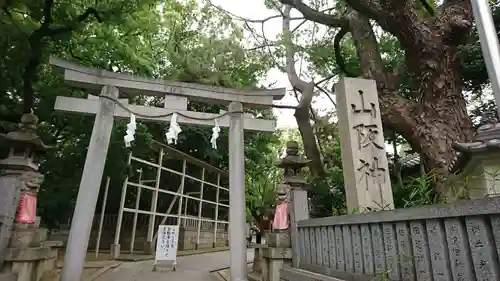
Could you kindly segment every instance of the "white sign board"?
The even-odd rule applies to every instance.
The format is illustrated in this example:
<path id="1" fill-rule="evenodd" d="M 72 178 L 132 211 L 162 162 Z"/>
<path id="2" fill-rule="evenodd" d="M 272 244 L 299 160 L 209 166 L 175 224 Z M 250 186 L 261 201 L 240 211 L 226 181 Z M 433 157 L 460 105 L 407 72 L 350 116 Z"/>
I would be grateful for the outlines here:
<path id="1" fill-rule="evenodd" d="M 175 263 L 177 254 L 178 240 L 179 230 L 179 226 L 175 225 L 160 225 L 158 231 L 156 250 L 155 257 L 155 261 L 174 261 L 174 265 Z"/>

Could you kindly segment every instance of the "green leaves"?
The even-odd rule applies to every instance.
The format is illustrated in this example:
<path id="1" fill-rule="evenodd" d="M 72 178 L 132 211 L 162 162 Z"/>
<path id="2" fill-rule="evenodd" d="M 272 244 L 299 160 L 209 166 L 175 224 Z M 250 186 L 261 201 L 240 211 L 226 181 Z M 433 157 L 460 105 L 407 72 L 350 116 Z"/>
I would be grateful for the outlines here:
<path id="1" fill-rule="evenodd" d="M 67 86 L 62 82 L 62 77 L 47 64 L 47 58 L 52 55 L 92 67 L 143 76 L 232 87 L 255 87 L 261 75 L 269 69 L 270 65 L 267 59 L 257 52 L 245 52 L 242 40 L 242 29 L 221 12 L 213 8 L 203 8 L 195 1 L 164 1 L 163 13 L 158 6 L 158 1 L 142 0 L 109 0 L 101 1 L 79 0 L 75 1 L 57 0 L 51 10 L 52 18 L 51 28 L 60 28 L 74 23 L 74 19 L 90 8 L 96 9 L 102 23 L 92 17 L 78 23 L 73 31 L 43 39 L 41 65 L 36 70 L 40 78 L 35 85 L 36 113 L 42 122 L 39 131 L 43 140 L 54 147 L 43 157 L 41 167 L 46 176 L 40 195 L 39 211 L 51 228 L 67 222 L 72 213 L 79 185 L 93 123 L 94 117 L 53 112 L 56 95 L 86 97 L 88 92 Z M 8 114 L 20 114 L 22 106 L 22 79 L 28 57 L 31 53 L 27 37 L 39 28 L 44 19 L 43 8 L 44 1 L 26 1 L 26 8 L 18 10 L 30 15 L 2 15 L 0 25 L 0 116 L 4 120 Z M 272 151 L 278 136 L 258 133 L 246 135 L 247 171 L 255 184 L 248 185 L 252 209 L 264 210 L 272 204 L 275 180 L 273 162 L 276 158 L 266 158 Z M 180 141 L 176 148 L 222 169 L 228 169 L 227 129 L 222 130 L 217 150 L 213 150 L 210 143 L 211 129 L 206 127 L 183 126 Z M 115 122 L 104 175 L 111 177 L 110 199 L 119 197 L 122 181 L 128 172 L 126 158 L 128 152 L 123 143 L 126 120 Z M 134 155 L 147 159 L 154 159 L 156 154 L 148 147 L 152 139 L 164 141 L 165 128 L 167 124 L 139 123 L 132 149 Z M 226 107 L 189 102 L 188 109 L 206 112 L 218 112 Z M 140 96 L 130 98 L 130 103 L 162 106 L 163 98 L 147 99 Z M 116 214 L 118 200 L 108 201 L 108 211 Z M 185 189 L 194 188 L 194 184 L 187 184 Z M 165 177 L 165 186 L 172 179 Z M 175 163 L 170 163 L 172 168 L 178 168 Z M 213 214 L 202 214 L 209 217 Z"/>

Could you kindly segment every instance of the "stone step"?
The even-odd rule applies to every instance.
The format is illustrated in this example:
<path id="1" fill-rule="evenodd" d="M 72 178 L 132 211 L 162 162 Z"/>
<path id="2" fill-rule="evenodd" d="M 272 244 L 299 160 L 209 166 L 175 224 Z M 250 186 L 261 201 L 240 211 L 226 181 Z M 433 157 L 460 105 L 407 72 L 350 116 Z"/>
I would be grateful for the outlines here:
<path id="1" fill-rule="evenodd" d="M 0 273 L 0 281 L 17 281 L 17 274 L 15 273 Z"/>

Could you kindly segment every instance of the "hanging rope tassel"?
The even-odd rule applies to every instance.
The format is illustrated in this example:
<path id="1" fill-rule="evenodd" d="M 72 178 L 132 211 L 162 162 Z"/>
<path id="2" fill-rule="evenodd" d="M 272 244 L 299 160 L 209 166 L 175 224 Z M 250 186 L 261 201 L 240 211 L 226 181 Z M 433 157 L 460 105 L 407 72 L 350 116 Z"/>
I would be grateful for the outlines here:
<path id="1" fill-rule="evenodd" d="M 175 144 L 177 144 L 178 136 L 178 134 L 182 132 L 182 130 L 177 122 L 177 113 L 173 113 L 172 117 L 171 118 L 170 126 L 167 133 L 166 134 L 167 143 L 172 145 L 172 141 Z"/>
<path id="2" fill-rule="evenodd" d="M 128 147 L 132 146 L 131 145 L 131 142 L 135 140 L 135 136 L 134 138 L 136 127 L 136 119 L 134 114 L 132 112 L 130 115 L 130 120 L 128 124 L 127 125 L 126 135 L 124 137 L 125 146 Z"/>
<path id="3" fill-rule="evenodd" d="M 212 136 L 210 141 L 213 149 L 217 149 L 217 140 L 220 134 L 220 128 L 217 119 L 215 119 L 214 122 L 215 123 L 213 128 L 212 129 Z"/>

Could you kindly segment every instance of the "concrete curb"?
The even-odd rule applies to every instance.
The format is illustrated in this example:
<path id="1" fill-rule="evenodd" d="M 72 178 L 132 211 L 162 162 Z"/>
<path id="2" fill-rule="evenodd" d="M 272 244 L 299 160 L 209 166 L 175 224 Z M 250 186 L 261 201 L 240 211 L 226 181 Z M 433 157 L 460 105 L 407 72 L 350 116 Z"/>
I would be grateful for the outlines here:
<path id="1" fill-rule="evenodd" d="M 82 280 L 83 281 L 92 281 L 96 279 L 106 273 L 108 270 L 113 269 L 122 264 L 120 263 L 118 263 L 116 264 L 104 267 L 99 270 L 88 277 Z"/>
<path id="2" fill-rule="evenodd" d="M 209 271 L 210 275 L 220 281 L 229 281 L 231 280 L 230 273 L 230 267 L 225 267 L 223 268 L 217 269 Z M 247 275 L 248 278 L 247 279 L 251 281 L 260 281 L 260 278 L 253 277 L 251 272 L 250 271 Z M 253 261 L 250 261 L 246 263 L 249 265 L 253 264 Z"/>
<path id="3" fill-rule="evenodd" d="M 215 273 L 219 271 L 230 269 L 230 267 L 228 266 L 226 267 L 225 267 L 214 269 L 209 271 L 209 273 Z M 249 261 L 248 260 L 247 265 L 252 264 L 253 264 L 253 261 Z"/>

